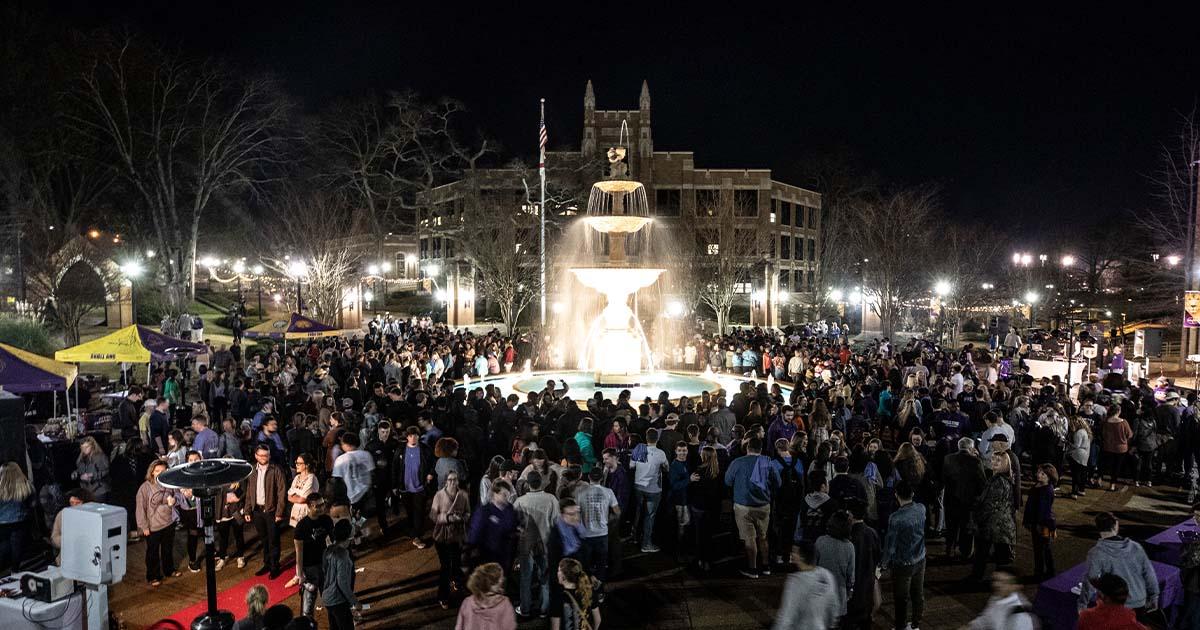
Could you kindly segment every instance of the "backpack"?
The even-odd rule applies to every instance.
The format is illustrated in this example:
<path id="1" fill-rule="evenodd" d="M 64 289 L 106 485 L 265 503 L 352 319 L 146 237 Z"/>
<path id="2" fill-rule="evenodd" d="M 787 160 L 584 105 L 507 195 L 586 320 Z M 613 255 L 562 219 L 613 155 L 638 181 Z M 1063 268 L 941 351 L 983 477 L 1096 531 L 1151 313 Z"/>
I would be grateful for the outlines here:
<path id="1" fill-rule="evenodd" d="M 804 497 L 804 482 L 802 473 L 795 468 L 800 463 L 797 457 L 790 465 L 777 455 L 773 459 L 781 465 L 781 486 L 776 495 L 776 504 L 788 507 L 799 506 Z"/>
<path id="2" fill-rule="evenodd" d="M 826 527 L 836 501 L 831 497 L 815 508 L 802 499 L 801 509 L 794 534 L 794 542 L 814 543 L 818 538 L 826 533 Z"/>

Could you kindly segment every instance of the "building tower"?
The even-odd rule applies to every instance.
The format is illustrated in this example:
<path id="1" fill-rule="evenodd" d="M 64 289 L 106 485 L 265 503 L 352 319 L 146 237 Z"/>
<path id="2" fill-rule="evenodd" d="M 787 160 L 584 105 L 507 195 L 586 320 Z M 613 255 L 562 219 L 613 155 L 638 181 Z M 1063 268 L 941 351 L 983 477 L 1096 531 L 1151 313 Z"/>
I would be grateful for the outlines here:
<path id="1" fill-rule="evenodd" d="M 595 153 L 596 149 L 595 124 L 595 97 L 592 83 L 589 79 L 586 85 L 584 99 L 584 136 L 582 142 L 581 150 L 584 155 L 591 155 Z"/>

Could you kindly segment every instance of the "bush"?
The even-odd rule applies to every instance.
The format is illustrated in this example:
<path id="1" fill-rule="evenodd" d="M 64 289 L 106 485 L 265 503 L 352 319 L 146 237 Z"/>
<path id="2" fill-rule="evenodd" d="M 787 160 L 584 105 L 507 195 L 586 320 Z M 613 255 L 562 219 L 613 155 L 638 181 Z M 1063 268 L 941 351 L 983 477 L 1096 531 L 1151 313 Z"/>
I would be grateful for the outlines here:
<path id="1" fill-rule="evenodd" d="M 57 347 L 52 341 L 48 330 L 44 324 L 28 318 L 6 314 L 0 314 L 0 342 L 43 356 L 52 357 Z"/>

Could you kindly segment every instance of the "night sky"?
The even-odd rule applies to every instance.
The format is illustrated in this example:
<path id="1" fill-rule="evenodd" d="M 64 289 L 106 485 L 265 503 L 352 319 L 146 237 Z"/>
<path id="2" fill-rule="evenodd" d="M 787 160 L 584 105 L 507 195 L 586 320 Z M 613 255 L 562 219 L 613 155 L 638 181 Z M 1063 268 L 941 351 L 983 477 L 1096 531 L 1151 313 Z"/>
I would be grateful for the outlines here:
<path id="1" fill-rule="evenodd" d="M 788 14 L 744 4 L 694 5 L 684 13 L 639 3 L 560 3 L 537 9 L 526 2 L 484 9 L 473 3 L 379 2 L 377 6 L 340 2 L 144 2 L 51 2 L 52 19 L 76 28 L 128 28 L 189 52 L 223 56 L 249 68 L 276 72 L 308 109 L 318 110 L 335 99 L 378 90 L 412 88 L 430 96 L 448 95 L 466 102 L 481 129 L 502 141 L 505 157 L 531 157 L 536 148 L 537 98 L 547 97 L 551 147 L 578 147 L 584 83 L 593 79 L 600 109 L 635 109 L 642 78 L 649 80 L 657 150 L 694 150 L 699 167 L 770 167 L 785 182 L 804 183 L 803 161 L 826 152 L 849 151 L 859 166 L 898 184 L 935 182 L 943 186 L 946 211 L 967 221 L 1008 221 L 1027 234 L 1055 224 L 1124 216 L 1154 204 L 1147 176 L 1155 169 L 1160 146 L 1177 130 L 1179 113 L 1191 110 L 1200 90 L 1200 51 L 1196 15 L 1172 11 L 1107 12 L 1094 3 L 1054 9 L 1005 7 L 994 12 L 886 13 L 865 6 L 849 12 L 823 8 Z"/>

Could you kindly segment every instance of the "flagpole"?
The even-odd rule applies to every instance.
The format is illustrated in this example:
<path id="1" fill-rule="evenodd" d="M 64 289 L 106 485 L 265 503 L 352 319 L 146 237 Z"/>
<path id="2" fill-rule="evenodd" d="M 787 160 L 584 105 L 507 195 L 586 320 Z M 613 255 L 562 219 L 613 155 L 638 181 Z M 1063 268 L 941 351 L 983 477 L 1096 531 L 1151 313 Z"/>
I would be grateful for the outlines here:
<path id="1" fill-rule="evenodd" d="M 545 192 L 546 188 L 545 177 L 545 142 L 543 136 L 545 126 L 544 117 L 544 106 L 545 100 L 543 97 L 540 101 L 540 113 L 541 129 L 539 129 L 539 167 L 540 189 L 539 215 L 540 231 L 539 239 L 540 267 L 540 324 L 544 329 L 546 322 L 546 255 L 545 232 Z"/>

